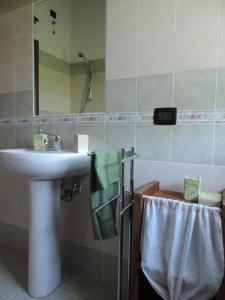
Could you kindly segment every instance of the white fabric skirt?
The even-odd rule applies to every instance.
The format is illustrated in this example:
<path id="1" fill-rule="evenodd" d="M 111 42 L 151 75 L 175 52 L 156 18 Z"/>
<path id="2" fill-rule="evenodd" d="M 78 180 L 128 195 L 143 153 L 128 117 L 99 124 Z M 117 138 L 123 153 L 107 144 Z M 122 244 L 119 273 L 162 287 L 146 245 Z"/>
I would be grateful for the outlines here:
<path id="1" fill-rule="evenodd" d="M 145 196 L 145 205 L 142 228 L 141 254 L 142 258 L 142 269 L 150 284 L 161 297 L 166 300 L 207 300 L 215 296 L 222 282 L 224 271 L 224 254 L 221 219 L 220 215 L 221 211 L 219 208 L 214 208 L 151 196 Z"/>

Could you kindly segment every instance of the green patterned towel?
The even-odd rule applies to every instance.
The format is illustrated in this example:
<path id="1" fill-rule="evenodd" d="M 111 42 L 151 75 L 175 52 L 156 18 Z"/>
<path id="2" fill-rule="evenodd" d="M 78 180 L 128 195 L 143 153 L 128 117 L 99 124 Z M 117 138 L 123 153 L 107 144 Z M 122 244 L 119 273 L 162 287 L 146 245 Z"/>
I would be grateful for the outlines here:
<path id="1" fill-rule="evenodd" d="M 97 213 L 95 213 L 95 209 L 108 201 L 119 193 L 119 184 L 121 177 L 121 173 L 120 162 L 122 158 L 122 149 L 113 149 L 111 150 L 99 150 L 95 152 L 92 164 L 92 183 L 91 206 L 91 212 L 94 235 L 96 240 L 100 240 L 113 238 L 117 235 L 116 224 L 116 201 L 114 201 L 110 204 Z"/>

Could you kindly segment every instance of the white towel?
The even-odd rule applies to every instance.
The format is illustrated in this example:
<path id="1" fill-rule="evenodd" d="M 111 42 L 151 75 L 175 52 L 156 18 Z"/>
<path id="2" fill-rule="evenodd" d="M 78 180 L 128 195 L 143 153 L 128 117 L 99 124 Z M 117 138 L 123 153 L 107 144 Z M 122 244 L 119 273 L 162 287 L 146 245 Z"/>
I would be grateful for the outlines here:
<path id="1" fill-rule="evenodd" d="M 212 298 L 218 291 L 222 281 L 224 272 L 224 255 L 220 209 L 193 204 L 188 204 L 183 202 L 156 197 L 145 196 L 145 209 L 143 218 L 141 250 L 142 260 L 142 269 L 150 284 L 161 297 L 166 300 L 207 300 Z"/>

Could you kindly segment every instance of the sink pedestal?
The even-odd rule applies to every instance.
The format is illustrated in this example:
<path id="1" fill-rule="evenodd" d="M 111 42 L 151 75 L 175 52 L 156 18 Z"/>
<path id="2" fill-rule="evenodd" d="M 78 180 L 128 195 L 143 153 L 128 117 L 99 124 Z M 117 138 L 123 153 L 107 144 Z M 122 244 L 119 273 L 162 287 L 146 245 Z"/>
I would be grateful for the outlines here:
<path id="1" fill-rule="evenodd" d="M 29 294 L 33 297 L 44 297 L 48 295 L 60 285 L 61 281 L 61 269 L 60 248 L 59 225 L 60 195 L 60 180 L 55 180 L 53 181 L 30 181 L 30 194 L 31 198 L 30 209 L 29 243 L 29 280 L 28 284 Z"/>
<path id="2" fill-rule="evenodd" d="M 61 281 L 60 243 L 59 230 L 60 191 L 60 183 L 62 178 L 70 178 L 88 174 L 90 169 L 90 157 L 85 153 L 77 153 L 65 151 L 34 151 L 26 149 L 6 149 L 0 151 L 0 171 L 29 178 L 30 192 L 30 215 L 29 238 L 29 273 L 28 284 L 29 292 L 32 297 L 42 298 L 48 295 L 57 288 Z"/>

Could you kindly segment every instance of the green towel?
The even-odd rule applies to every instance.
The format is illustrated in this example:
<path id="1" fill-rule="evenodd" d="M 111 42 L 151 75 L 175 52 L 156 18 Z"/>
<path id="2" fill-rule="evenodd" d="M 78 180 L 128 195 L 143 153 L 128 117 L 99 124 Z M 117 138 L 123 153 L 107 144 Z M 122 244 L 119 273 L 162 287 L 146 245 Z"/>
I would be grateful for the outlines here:
<path id="1" fill-rule="evenodd" d="M 117 235 L 116 224 L 116 201 L 114 201 L 101 210 L 97 214 L 94 212 L 96 208 L 110 200 L 111 198 L 119 193 L 119 185 L 121 174 L 120 162 L 122 158 L 122 149 L 114 149 L 110 150 L 101 150 L 95 151 L 92 167 L 92 185 L 91 206 L 91 210 L 92 220 L 94 235 L 96 240 L 109 239 L 114 237 Z"/>

